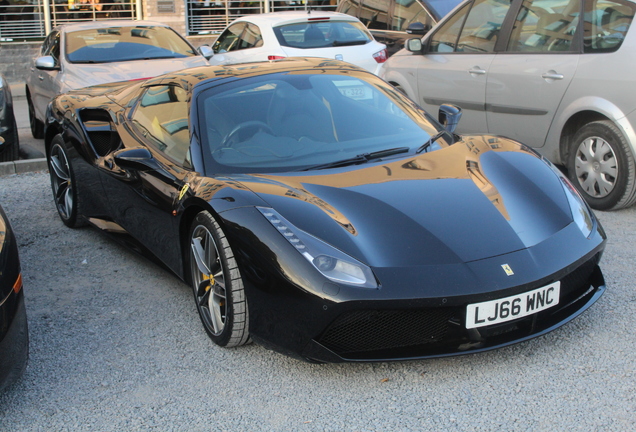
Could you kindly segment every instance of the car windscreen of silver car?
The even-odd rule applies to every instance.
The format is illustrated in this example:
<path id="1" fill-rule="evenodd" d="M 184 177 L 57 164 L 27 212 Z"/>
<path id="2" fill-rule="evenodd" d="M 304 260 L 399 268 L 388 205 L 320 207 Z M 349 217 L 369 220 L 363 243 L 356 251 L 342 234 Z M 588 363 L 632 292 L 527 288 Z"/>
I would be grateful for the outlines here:
<path id="1" fill-rule="evenodd" d="M 186 42 L 172 30 L 164 27 L 142 26 L 135 27 L 122 27 L 100 28 L 66 33 L 66 58 L 71 63 L 97 63 L 164 58 L 173 58 L 193 56 L 197 54 Z"/>

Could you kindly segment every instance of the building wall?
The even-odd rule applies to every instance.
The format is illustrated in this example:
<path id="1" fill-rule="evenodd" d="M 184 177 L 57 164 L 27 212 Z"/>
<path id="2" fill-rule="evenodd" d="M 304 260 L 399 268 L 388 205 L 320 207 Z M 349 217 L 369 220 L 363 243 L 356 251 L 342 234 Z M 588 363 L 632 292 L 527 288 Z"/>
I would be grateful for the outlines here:
<path id="1" fill-rule="evenodd" d="M 179 33 L 184 36 L 187 34 L 186 29 L 186 18 L 185 1 L 181 0 L 157 0 L 153 1 L 143 1 L 143 18 L 146 20 L 158 21 L 169 25 Z M 186 37 L 193 46 L 197 48 L 203 44 L 211 45 L 215 41 L 217 36 L 190 36 Z"/>
<path id="2" fill-rule="evenodd" d="M 27 74 L 31 66 L 32 59 L 36 57 L 40 51 L 41 43 L 13 42 L 15 43 L 0 43 L 0 71 L 6 78 L 10 84 L 14 84 L 24 82 Z"/>

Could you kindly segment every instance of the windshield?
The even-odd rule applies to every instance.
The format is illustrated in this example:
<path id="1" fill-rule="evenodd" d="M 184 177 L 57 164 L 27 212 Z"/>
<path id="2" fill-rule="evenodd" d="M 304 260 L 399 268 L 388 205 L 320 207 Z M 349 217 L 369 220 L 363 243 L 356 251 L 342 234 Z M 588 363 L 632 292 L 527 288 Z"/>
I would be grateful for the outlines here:
<path id="1" fill-rule="evenodd" d="M 204 90 L 197 99 L 198 117 L 207 160 L 212 162 L 211 171 L 219 173 L 274 172 L 321 168 L 353 157 L 352 163 L 361 163 L 385 157 L 396 157 L 407 152 L 412 154 L 441 130 L 439 124 L 433 121 L 420 109 L 391 86 L 373 75 L 360 72 L 337 73 L 300 71 L 296 73 L 279 73 L 243 79 Z M 438 149 L 448 138 L 444 137 L 426 148 L 429 152 Z"/>
<path id="2" fill-rule="evenodd" d="M 327 20 L 305 23 L 291 24 L 273 28 L 280 45 L 287 47 L 305 49 L 320 48 L 351 45 L 363 45 L 371 41 L 372 37 L 364 26 L 360 22 L 354 21 L 332 21 Z"/>
<path id="3" fill-rule="evenodd" d="M 196 55 L 192 47 L 170 28 L 162 27 L 148 26 L 124 27 L 99 28 L 66 33 L 65 38 L 66 58 L 71 63 L 99 63 L 148 59 L 186 57 Z"/>

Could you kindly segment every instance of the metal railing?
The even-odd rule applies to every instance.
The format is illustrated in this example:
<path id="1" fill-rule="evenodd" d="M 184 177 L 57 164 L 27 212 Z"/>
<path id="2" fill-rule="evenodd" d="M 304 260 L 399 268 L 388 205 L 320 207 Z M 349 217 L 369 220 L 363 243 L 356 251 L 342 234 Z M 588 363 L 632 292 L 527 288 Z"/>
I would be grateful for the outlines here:
<path id="1" fill-rule="evenodd" d="M 310 6 L 313 10 L 336 10 L 336 3 L 332 4 L 330 0 L 324 1 L 309 0 L 308 5 L 305 0 L 293 1 L 255 1 L 251 2 L 245 1 L 217 0 L 186 0 L 186 31 L 188 36 L 195 35 L 218 34 L 232 21 L 244 15 L 271 12 L 293 10 L 303 10 Z"/>
<path id="2" fill-rule="evenodd" d="M 62 24 L 73 22 L 112 19 L 136 19 L 138 7 L 137 0 L 33 0 L 29 3 L 23 0 L 0 0 L 0 42 L 7 42 L 19 40 L 40 39 L 47 35 L 47 19 L 49 19 L 51 27 Z"/>

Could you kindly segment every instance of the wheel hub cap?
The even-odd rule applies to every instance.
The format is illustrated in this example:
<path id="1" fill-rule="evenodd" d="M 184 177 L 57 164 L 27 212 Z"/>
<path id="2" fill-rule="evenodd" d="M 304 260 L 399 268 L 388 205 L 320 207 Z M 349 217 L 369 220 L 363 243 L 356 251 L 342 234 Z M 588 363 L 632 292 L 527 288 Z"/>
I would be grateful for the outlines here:
<path id="1" fill-rule="evenodd" d="M 591 137 L 580 143 L 575 156 L 575 173 L 580 186 L 589 196 L 596 198 L 603 198 L 610 194 L 616 185 L 618 170 L 616 155 L 608 142 L 599 137 Z"/>

